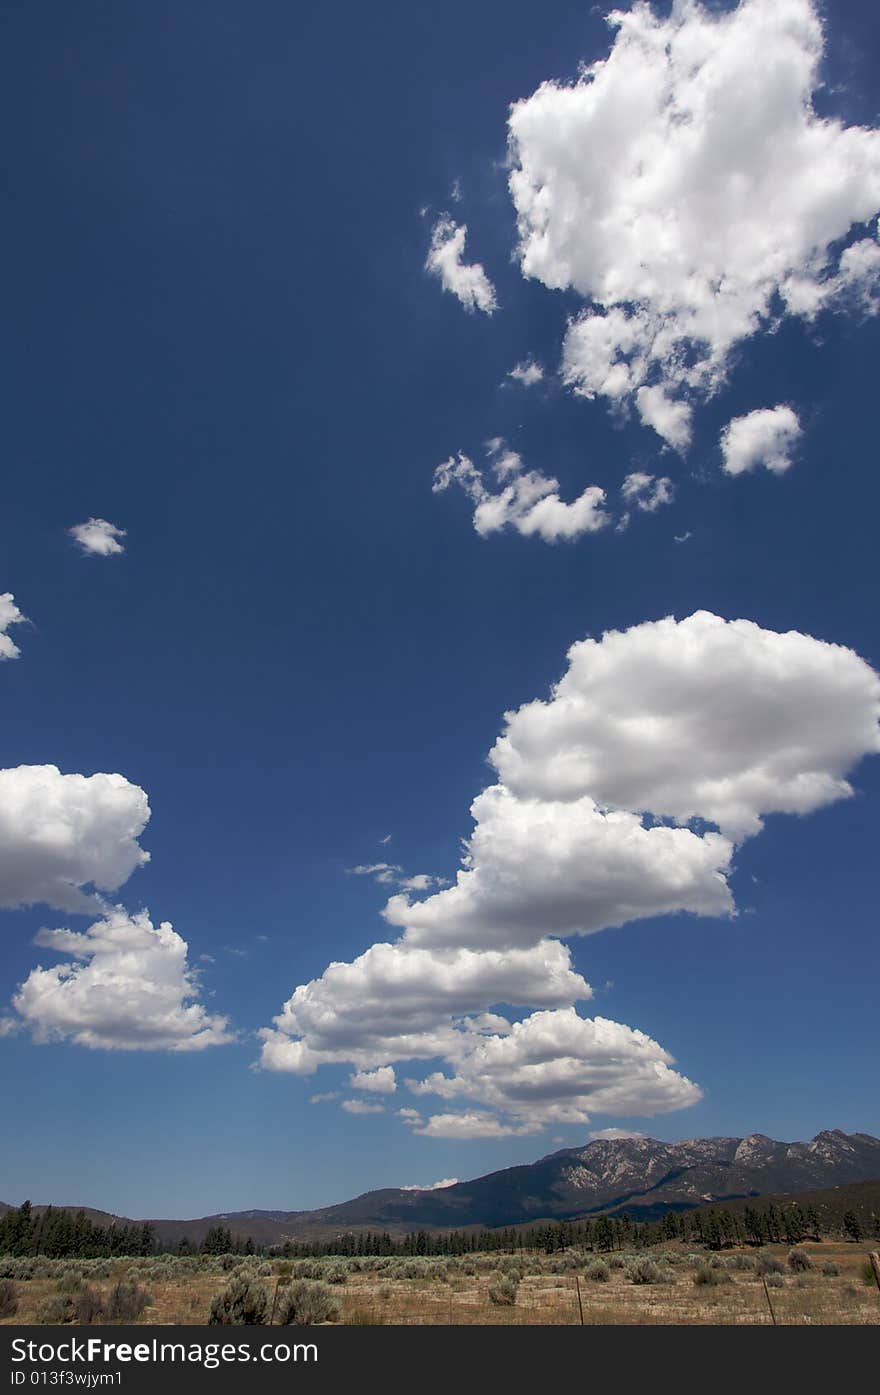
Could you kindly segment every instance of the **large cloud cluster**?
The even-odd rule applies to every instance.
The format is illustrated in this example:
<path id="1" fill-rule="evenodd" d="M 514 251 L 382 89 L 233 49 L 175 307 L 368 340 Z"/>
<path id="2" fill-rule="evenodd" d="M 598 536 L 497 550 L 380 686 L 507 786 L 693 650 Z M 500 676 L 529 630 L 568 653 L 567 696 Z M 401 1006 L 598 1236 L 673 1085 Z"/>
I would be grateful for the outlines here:
<path id="1" fill-rule="evenodd" d="M 870 223 L 880 208 L 880 133 L 816 115 L 812 101 L 823 51 L 822 27 L 813 0 L 744 0 L 733 10 L 710 9 L 694 0 L 679 0 L 664 17 L 642 2 L 608 16 L 616 35 L 608 57 L 585 68 L 574 83 L 548 81 L 510 109 L 510 191 L 517 211 L 521 272 L 553 289 L 574 288 L 588 305 L 569 325 L 563 353 L 563 377 L 576 393 L 634 405 L 644 421 L 676 448 L 688 445 L 692 399 L 718 388 L 737 345 L 786 314 L 813 317 L 820 309 L 847 302 L 874 311 L 880 284 L 880 251 Z"/>
<path id="2" fill-rule="evenodd" d="M 307 1075 L 324 1062 L 353 1063 L 361 1072 L 407 1060 L 442 1058 L 449 1069 L 406 1082 L 413 1092 L 477 1106 L 424 1118 L 419 1110 L 400 1113 L 425 1136 L 475 1137 L 527 1132 L 553 1122 L 586 1122 L 593 1112 L 648 1116 L 694 1103 L 700 1094 L 656 1041 L 622 1024 L 580 1017 L 574 1005 L 591 994 L 556 937 L 594 932 L 635 919 L 677 912 L 719 916 L 734 909 L 728 876 L 736 842 L 757 832 L 769 812 L 805 813 L 852 793 L 845 775 L 862 756 L 880 750 L 880 679 L 853 651 L 797 633 L 782 634 L 701 612 L 679 621 L 669 618 L 573 645 L 567 670 L 549 698 L 510 712 L 490 757 L 500 779 L 473 801 L 474 826 L 455 884 L 419 901 L 398 893 L 385 905 L 385 919 L 404 933 L 396 943 L 375 945 L 351 964 L 332 964 L 320 978 L 297 988 L 264 1036 L 263 1065 Z M 498 1013 L 509 1005 L 539 1009 L 517 1023 Z"/>

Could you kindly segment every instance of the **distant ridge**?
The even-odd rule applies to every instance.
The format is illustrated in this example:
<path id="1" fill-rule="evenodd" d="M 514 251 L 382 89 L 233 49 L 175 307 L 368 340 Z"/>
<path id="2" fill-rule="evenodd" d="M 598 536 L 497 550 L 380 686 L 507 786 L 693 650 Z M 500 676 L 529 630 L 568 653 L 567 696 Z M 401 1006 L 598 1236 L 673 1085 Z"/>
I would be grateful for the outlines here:
<path id="1" fill-rule="evenodd" d="M 880 1140 L 867 1133 L 821 1132 L 808 1142 L 784 1143 L 762 1135 L 692 1139 L 672 1144 L 641 1137 L 596 1140 L 581 1147 L 565 1149 L 535 1161 L 433 1191 L 378 1189 L 336 1205 L 312 1211 L 248 1210 L 184 1220 L 152 1219 L 158 1239 L 171 1243 L 185 1236 L 197 1245 L 209 1229 L 220 1224 L 260 1245 L 280 1244 L 286 1239 L 323 1239 L 348 1231 L 385 1231 L 398 1235 L 408 1231 L 508 1226 L 549 1219 L 568 1220 L 626 1209 L 643 1218 L 662 1215 L 667 1210 L 688 1210 L 710 1203 L 768 1194 L 789 1195 L 880 1179 Z M 99 1225 L 129 1219 L 83 1207 Z"/>

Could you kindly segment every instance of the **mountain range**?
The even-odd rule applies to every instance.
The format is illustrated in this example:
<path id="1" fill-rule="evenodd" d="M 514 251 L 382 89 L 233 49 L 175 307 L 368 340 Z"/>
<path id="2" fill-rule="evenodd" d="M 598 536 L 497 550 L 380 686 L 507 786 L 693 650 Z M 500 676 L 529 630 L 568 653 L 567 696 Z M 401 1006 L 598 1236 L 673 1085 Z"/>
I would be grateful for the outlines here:
<path id="1" fill-rule="evenodd" d="M 222 1225 L 260 1245 L 280 1244 L 286 1239 L 325 1239 L 346 1231 L 386 1231 L 397 1236 L 408 1231 L 508 1226 L 626 1211 L 635 1219 L 654 1219 L 669 1211 L 764 1194 L 792 1194 L 880 1179 L 880 1139 L 867 1134 L 821 1131 L 809 1142 L 779 1142 L 759 1133 L 743 1137 L 715 1137 L 670 1143 L 639 1136 L 597 1140 L 550 1154 L 533 1163 L 505 1169 L 468 1181 L 430 1190 L 386 1189 L 371 1191 L 343 1203 L 312 1211 L 250 1210 L 183 1220 L 153 1219 L 158 1239 L 171 1243 L 185 1235 L 198 1244 L 210 1227 Z M 126 1219 L 88 1210 L 89 1217 L 102 1223 Z"/>

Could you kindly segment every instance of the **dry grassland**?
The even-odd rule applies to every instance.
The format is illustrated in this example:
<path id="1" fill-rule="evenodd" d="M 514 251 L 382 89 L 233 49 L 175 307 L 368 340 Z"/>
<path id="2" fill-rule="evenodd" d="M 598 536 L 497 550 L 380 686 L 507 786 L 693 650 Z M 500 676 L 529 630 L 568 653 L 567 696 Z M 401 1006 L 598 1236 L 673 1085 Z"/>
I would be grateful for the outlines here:
<path id="1" fill-rule="evenodd" d="M 596 1282 L 585 1276 L 596 1256 L 583 1256 L 583 1264 L 561 1273 L 545 1272 L 555 1261 L 540 1255 L 467 1257 L 476 1273 L 465 1272 L 464 1264 L 438 1262 L 447 1277 L 407 1278 L 357 1270 L 332 1288 L 344 1323 L 395 1325 L 579 1325 L 578 1282 L 585 1325 L 770 1324 L 766 1289 L 754 1268 L 735 1269 L 737 1253 L 754 1263 L 754 1251 L 729 1251 L 715 1261 L 728 1277 L 719 1285 L 695 1285 L 697 1262 L 707 1263 L 709 1256 L 691 1257 L 670 1245 L 658 1256 L 664 1281 L 646 1284 L 630 1283 L 626 1267 L 612 1267 L 606 1282 Z M 778 1325 L 880 1324 L 880 1292 L 862 1276 L 869 1246 L 825 1243 L 803 1246 L 815 1266 L 803 1275 L 789 1271 L 772 1280 L 769 1295 Z M 85 1277 L 89 1286 L 105 1297 L 116 1281 L 134 1279 L 148 1289 L 152 1300 L 139 1319 L 143 1325 L 172 1324 L 203 1325 L 208 1322 L 211 1301 L 230 1279 L 227 1272 L 182 1272 L 179 1277 L 155 1277 L 157 1267 L 173 1271 L 176 1263 L 124 1260 L 107 1267 L 100 1278 Z M 70 1269 L 70 1262 L 54 1261 L 52 1276 L 13 1280 L 19 1310 L 2 1322 L 28 1324 L 40 1321 L 40 1311 L 64 1283 L 54 1273 Z M 512 1305 L 496 1305 L 488 1295 L 495 1265 L 520 1263 L 525 1270 Z M 280 1278 L 282 1296 L 290 1263 L 250 1261 L 244 1269 L 273 1294 Z M 785 1263 L 788 1247 L 768 1247 L 764 1252 Z M 837 1275 L 822 1273 L 828 1263 L 838 1267 Z"/>

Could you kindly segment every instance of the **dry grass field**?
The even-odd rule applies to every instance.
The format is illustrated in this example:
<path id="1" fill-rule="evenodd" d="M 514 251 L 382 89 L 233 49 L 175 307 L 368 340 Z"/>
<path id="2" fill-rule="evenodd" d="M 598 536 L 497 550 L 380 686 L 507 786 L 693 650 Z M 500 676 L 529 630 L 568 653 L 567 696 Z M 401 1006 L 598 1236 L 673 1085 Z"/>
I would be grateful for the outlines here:
<path id="1" fill-rule="evenodd" d="M 137 1320 L 144 1324 L 207 1324 L 212 1300 L 238 1272 L 264 1288 L 278 1311 L 288 1284 L 303 1274 L 307 1280 L 333 1276 L 325 1288 L 339 1306 L 339 1321 L 349 1324 L 406 1325 L 579 1325 L 578 1286 L 585 1325 L 769 1324 L 768 1292 L 756 1268 L 756 1252 L 741 1249 L 713 1257 L 670 1246 L 650 1253 L 649 1282 L 632 1282 L 641 1257 L 610 1255 L 476 1255 L 450 1261 L 234 1261 L 187 1261 L 168 1259 L 88 1262 L 54 1261 L 12 1261 L 6 1266 L 20 1275 L 11 1279 L 17 1311 L 2 1318 L 5 1323 L 57 1322 L 58 1300 L 87 1289 L 106 1306 L 114 1284 L 133 1281 L 146 1290 L 150 1301 Z M 769 1247 L 761 1253 L 763 1266 L 784 1270 L 769 1275 L 769 1297 L 778 1325 L 880 1324 L 880 1291 L 865 1279 L 868 1245 L 827 1243 L 802 1245 L 813 1266 L 800 1273 L 789 1267 L 787 1246 Z M 498 1297 L 499 1269 L 507 1270 L 515 1290 L 514 1302 L 493 1301 L 490 1290 Z M 599 1259 L 605 1267 L 604 1277 L 590 1278 Z M 19 1277 L 29 1266 L 38 1271 L 33 1277 Z"/>

